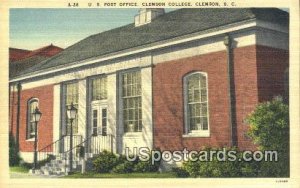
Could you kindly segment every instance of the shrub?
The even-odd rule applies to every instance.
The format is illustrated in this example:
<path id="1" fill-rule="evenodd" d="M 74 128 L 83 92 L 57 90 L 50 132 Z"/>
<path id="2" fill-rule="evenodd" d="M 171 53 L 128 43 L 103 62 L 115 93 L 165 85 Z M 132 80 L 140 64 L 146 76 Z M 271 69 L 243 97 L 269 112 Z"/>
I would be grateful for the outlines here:
<path id="1" fill-rule="evenodd" d="M 186 171 L 191 177 L 199 177 L 200 175 L 200 162 L 198 161 L 185 161 L 187 162 L 183 162 L 183 164 L 182 169 Z"/>
<path id="2" fill-rule="evenodd" d="M 150 156 L 149 160 L 145 161 L 142 161 L 140 158 L 134 168 L 134 172 L 157 172 L 159 168 L 160 162 L 161 161 L 154 161 L 154 164 L 152 164 L 152 155 L 148 155 Z"/>
<path id="3" fill-rule="evenodd" d="M 14 137 L 11 132 L 9 135 L 9 166 L 16 166 L 20 164 L 21 158 L 19 155 L 19 154 L 16 142 Z"/>
<path id="4" fill-rule="evenodd" d="M 139 159 L 137 156 L 134 161 L 128 161 L 124 155 L 120 155 L 119 158 L 119 164 L 115 167 L 112 169 L 113 174 L 114 173 L 129 173 L 133 172 L 134 168 L 134 166 L 138 163 Z M 130 156 L 130 158 L 133 158 L 133 156 Z"/>
<path id="5" fill-rule="evenodd" d="M 150 161 L 152 161 L 150 157 L 150 160 L 146 161 L 143 161 L 139 160 L 137 164 L 134 167 L 134 172 L 156 172 L 158 171 L 160 162 L 155 161 L 153 165 L 152 162 Z"/>
<path id="6" fill-rule="evenodd" d="M 247 162 L 242 160 L 238 160 L 242 157 L 242 153 L 235 148 L 226 148 L 226 152 L 234 150 L 236 153 L 237 160 L 233 161 L 226 160 L 224 161 L 219 161 L 216 156 L 215 154 L 212 159 L 208 158 L 208 161 L 203 161 L 199 160 L 195 161 L 188 161 L 183 163 L 183 165 L 182 169 L 188 173 L 190 177 L 256 177 L 258 173 L 260 170 L 260 163 L 255 161 Z M 221 151 L 221 149 L 219 148 L 205 148 L 201 150 L 206 152 L 209 153 L 209 151 Z"/>
<path id="7" fill-rule="evenodd" d="M 24 168 L 31 169 L 33 168 L 33 163 L 29 163 L 22 161 L 21 160 L 19 166 Z"/>
<path id="8" fill-rule="evenodd" d="M 181 178 L 188 177 L 189 177 L 189 173 L 185 170 L 183 168 L 175 167 L 176 168 L 172 168 L 172 172 L 178 177 L 183 177 Z"/>
<path id="9" fill-rule="evenodd" d="M 133 171 L 135 164 L 134 162 L 126 161 L 122 163 L 113 168 L 112 171 L 114 173 L 129 173 L 133 172 Z"/>
<path id="10" fill-rule="evenodd" d="M 97 172 L 101 173 L 105 173 L 109 172 L 120 163 L 120 159 L 116 155 L 112 153 L 107 151 L 102 151 L 97 158 L 93 160 L 94 170 Z"/>
<path id="11" fill-rule="evenodd" d="M 53 161 L 56 157 L 52 154 L 47 154 L 47 158 L 43 160 L 38 161 L 37 164 L 38 167 L 42 167 L 43 166 L 47 163 L 51 162 L 52 159 Z"/>
<path id="12" fill-rule="evenodd" d="M 289 110 L 288 106 L 283 101 L 281 97 L 275 97 L 272 101 L 263 103 L 257 106 L 254 112 L 247 117 L 246 122 L 250 124 L 250 128 L 248 134 L 253 140 L 255 144 L 258 144 L 261 150 L 273 150 L 277 151 L 278 155 L 278 162 L 261 162 L 261 167 L 259 175 L 266 177 L 289 177 Z"/>

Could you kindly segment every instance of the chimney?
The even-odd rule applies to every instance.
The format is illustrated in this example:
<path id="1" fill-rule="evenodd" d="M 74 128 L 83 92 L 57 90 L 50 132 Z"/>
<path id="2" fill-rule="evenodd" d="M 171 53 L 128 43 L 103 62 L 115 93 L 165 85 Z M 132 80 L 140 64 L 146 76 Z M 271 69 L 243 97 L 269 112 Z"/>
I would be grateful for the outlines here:
<path id="1" fill-rule="evenodd" d="M 136 27 L 149 23 L 153 20 L 159 16 L 164 14 L 165 13 L 163 8 L 142 8 L 139 10 L 139 14 L 135 16 L 135 27 Z"/>

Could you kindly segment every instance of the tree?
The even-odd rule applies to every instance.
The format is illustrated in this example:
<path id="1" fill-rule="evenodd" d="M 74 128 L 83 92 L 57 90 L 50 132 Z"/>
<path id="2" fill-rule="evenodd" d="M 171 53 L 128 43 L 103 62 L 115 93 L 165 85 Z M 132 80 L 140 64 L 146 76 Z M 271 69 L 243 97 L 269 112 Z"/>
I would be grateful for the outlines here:
<path id="1" fill-rule="evenodd" d="M 9 166 L 14 166 L 19 165 L 19 163 L 21 159 L 21 156 L 20 158 L 16 142 L 14 137 L 11 132 L 9 135 Z"/>
<path id="2" fill-rule="evenodd" d="M 277 151 L 278 155 L 278 162 L 262 162 L 261 167 L 261 176 L 283 177 L 289 176 L 289 110 L 288 105 L 284 103 L 281 97 L 275 97 L 272 101 L 266 102 L 258 105 L 254 112 L 252 113 L 246 118 L 246 122 L 250 124 L 250 128 L 248 134 L 259 147 L 263 151 L 268 150 Z"/>

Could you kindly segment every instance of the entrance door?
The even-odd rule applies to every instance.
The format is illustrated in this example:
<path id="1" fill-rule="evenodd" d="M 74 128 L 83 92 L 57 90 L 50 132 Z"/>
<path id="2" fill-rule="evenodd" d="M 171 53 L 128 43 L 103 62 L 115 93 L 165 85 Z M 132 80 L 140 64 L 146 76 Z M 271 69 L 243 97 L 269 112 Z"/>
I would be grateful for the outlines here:
<path id="1" fill-rule="evenodd" d="M 107 105 L 105 104 L 94 104 L 92 105 L 91 116 L 91 130 L 92 135 L 91 142 L 91 151 L 93 154 L 97 154 L 104 150 L 110 150 L 110 137 L 108 136 L 107 129 L 108 124 L 107 120 L 108 114 L 107 109 Z"/>

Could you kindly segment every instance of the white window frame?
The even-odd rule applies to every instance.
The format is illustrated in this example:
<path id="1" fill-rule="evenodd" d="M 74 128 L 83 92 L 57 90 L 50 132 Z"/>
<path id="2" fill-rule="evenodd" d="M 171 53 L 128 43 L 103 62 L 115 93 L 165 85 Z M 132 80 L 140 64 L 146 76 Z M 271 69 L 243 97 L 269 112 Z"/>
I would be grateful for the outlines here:
<path id="1" fill-rule="evenodd" d="M 210 135 L 209 113 L 209 104 L 208 85 L 208 77 L 206 72 L 196 71 L 198 72 L 193 72 L 188 74 L 184 76 L 183 81 L 183 85 L 184 85 L 183 89 L 184 103 L 184 132 L 183 137 L 209 137 Z M 206 130 L 194 130 L 190 131 L 189 128 L 188 108 L 188 87 L 187 82 L 189 77 L 190 77 L 195 74 L 201 74 L 205 76 L 206 78 L 206 83 L 207 101 L 207 123 L 208 129 Z"/>
<path id="2" fill-rule="evenodd" d="M 31 104 L 34 102 L 37 102 L 37 107 L 39 107 L 39 99 L 37 98 L 32 98 L 28 100 L 27 103 L 27 115 L 26 130 L 26 141 L 33 141 L 35 140 L 35 136 L 31 137 L 28 137 L 30 136 L 28 135 L 32 133 L 29 133 L 29 128 L 31 118 L 30 115 L 31 111 L 30 113 Z M 37 137 L 38 135 L 38 129 L 37 131 Z M 34 132 L 33 135 L 35 134 Z"/>
<path id="3" fill-rule="evenodd" d="M 90 96 L 90 100 L 91 102 L 98 101 L 107 101 L 108 96 L 107 96 L 108 94 L 107 83 L 108 85 L 107 80 L 107 75 L 97 75 L 99 76 L 94 76 L 89 78 L 89 86 Z M 97 79 L 106 79 L 106 85 L 105 87 L 106 97 L 105 99 L 93 100 L 93 81 Z M 99 89 L 101 89 L 100 87 Z"/>
<path id="4" fill-rule="evenodd" d="M 67 123 L 68 119 L 67 114 L 67 104 L 66 106 L 67 100 L 67 85 L 72 84 L 77 84 L 78 89 L 77 98 L 78 96 L 77 101 L 78 99 L 77 103 L 73 103 L 75 106 L 76 104 L 77 112 L 78 112 L 79 108 L 79 81 L 77 80 L 73 80 L 71 81 L 70 81 L 62 83 L 63 90 L 62 94 L 62 116 L 63 116 L 62 120 L 63 130 L 63 134 L 69 136 L 70 134 L 67 129 L 68 127 Z M 77 120 L 76 121 L 78 122 L 74 122 L 73 120 L 73 124 L 72 127 L 74 128 L 75 124 L 77 127 L 77 131 L 76 133 L 73 129 L 73 135 L 75 135 L 79 134 L 79 127 L 78 123 L 79 119 L 79 113 L 78 113 L 76 115 Z"/>
<path id="5" fill-rule="evenodd" d="M 102 136 L 102 130 L 103 127 L 102 122 L 103 115 L 102 112 L 103 109 L 106 109 L 106 114 L 107 112 L 106 119 L 106 134 L 110 134 L 108 132 L 108 106 L 106 101 L 93 101 L 91 104 L 91 135 L 93 136 Z M 94 126 L 93 121 L 93 111 L 96 110 L 97 110 L 97 129 L 98 129 L 101 130 L 101 131 L 99 131 L 97 130 L 97 134 L 95 135 L 93 133 Z M 100 132 L 101 132 L 101 134 L 99 133 Z"/>
<path id="6" fill-rule="evenodd" d="M 142 125 L 141 131 L 135 132 L 125 132 L 124 122 L 123 113 L 123 99 L 122 95 L 123 87 L 122 81 L 123 83 L 123 77 L 122 79 L 123 74 L 134 72 L 135 72 L 139 71 L 141 75 L 141 102 L 143 101 L 142 90 L 143 89 L 142 82 L 142 73 L 141 69 L 137 68 L 133 68 L 128 70 L 120 71 L 118 75 L 118 92 L 119 98 L 118 96 L 119 110 L 119 116 L 120 128 L 122 128 L 123 133 L 125 137 L 138 137 L 142 135 L 143 133 L 144 126 L 143 123 L 143 104 L 141 104 L 142 115 L 141 119 L 142 123 L 141 127 Z"/>

